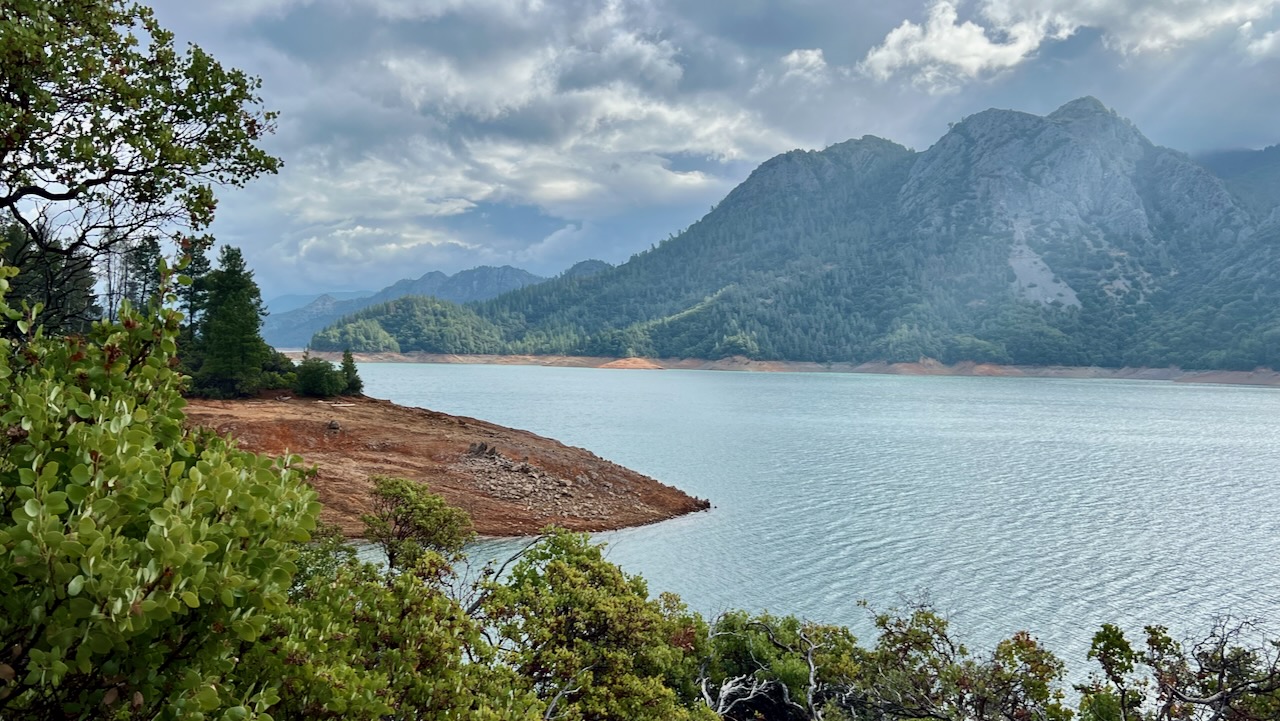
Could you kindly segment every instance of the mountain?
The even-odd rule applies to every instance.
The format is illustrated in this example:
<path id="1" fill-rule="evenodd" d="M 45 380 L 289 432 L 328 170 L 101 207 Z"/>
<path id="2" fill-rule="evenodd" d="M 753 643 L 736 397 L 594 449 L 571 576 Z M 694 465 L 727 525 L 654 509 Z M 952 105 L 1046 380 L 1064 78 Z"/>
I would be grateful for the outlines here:
<path id="1" fill-rule="evenodd" d="M 1280 224 L 1265 220 L 1242 191 L 1181 152 L 1153 145 L 1138 129 L 1093 98 L 1080 98 L 1046 116 L 992 109 L 964 118 L 931 147 L 921 153 L 870 135 L 816 151 L 791 151 L 765 162 L 699 222 L 624 264 L 587 277 L 561 277 L 470 306 L 500 333 L 505 352 L 755 358 L 824 361 L 919 360 L 1115 366 L 1136 365 L 1247 369 L 1280 364 Z"/>
<path id="2" fill-rule="evenodd" d="M 300 308 L 318 299 L 323 295 L 327 295 L 336 300 L 347 300 L 361 298 L 373 295 L 375 291 L 361 290 L 359 291 L 332 291 L 322 294 L 291 294 L 279 296 L 267 300 L 264 304 L 269 312 L 276 313 L 283 313 Z"/>
<path id="3" fill-rule="evenodd" d="M 342 318 L 368 307 L 411 295 L 429 296 L 456 303 L 464 303 L 492 298 L 505 292 L 542 282 L 547 279 L 510 266 L 482 266 L 450 275 L 435 270 L 415 279 L 403 279 L 369 296 L 343 300 L 332 294 L 321 295 L 303 307 L 290 311 L 268 315 L 263 324 L 262 336 L 273 348 L 305 347 L 316 332 Z"/>
<path id="4" fill-rule="evenodd" d="M 1242 199 L 1258 220 L 1280 222 L 1280 144 L 1260 150 L 1233 150 L 1212 152 L 1197 156 L 1196 160 L 1224 180 L 1226 184 L 1238 197 Z"/>
<path id="5" fill-rule="evenodd" d="M 593 259 L 580 261 L 564 271 L 557 277 L 562 279 L 583 278 L 588 277 L 613 268 L 614 266 L 604 261 Z"/>

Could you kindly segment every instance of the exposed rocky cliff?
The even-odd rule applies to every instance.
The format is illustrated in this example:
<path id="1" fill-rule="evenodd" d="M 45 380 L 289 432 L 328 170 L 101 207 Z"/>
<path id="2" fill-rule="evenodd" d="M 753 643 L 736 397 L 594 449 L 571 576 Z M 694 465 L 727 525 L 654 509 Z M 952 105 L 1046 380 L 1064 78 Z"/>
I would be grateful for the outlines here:
<path id="1" fill-rule="evenodd" d="M 994 108 L 959 120 L 934 146 L 916 153 L 883 138 L 863 137 L 816 151 L 792 151 L 767 161 L 689 230 L 615 268 L 579 280 L 558 279 L 483 302 L 475 310 L 501 333 L 507 352 L 718 358 L 737 355 L 760 359 L 844 362 L 942 360 L 1004 363 L 1249 369 L 1280 364 L 1280 210 L 1280 191 L 1268 196 L 1272 174 L 1280 180 L 1280 165 L 1269 156 L 1218 164 L 1217 174 L 1183 153 L 1154 145 L 1136 127 L 1093 98 L 1080 98 L 1045 116 Z"/>

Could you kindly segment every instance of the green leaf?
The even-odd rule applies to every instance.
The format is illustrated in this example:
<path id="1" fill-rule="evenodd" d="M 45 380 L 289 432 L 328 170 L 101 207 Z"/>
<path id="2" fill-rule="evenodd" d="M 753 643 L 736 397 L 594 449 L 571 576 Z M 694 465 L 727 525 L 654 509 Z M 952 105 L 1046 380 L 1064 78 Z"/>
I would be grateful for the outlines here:
<path id="1" fill-rule="evenodd" d="M 199 607 L 200 603 L 198 596 L 194 593 L 190 591 L 186 591 L 181 594 L 181 599 L 188 607 L 193 608 Z"/>
<path id="2" fill-rule="evenodd" d="M 73 597 L 79 595 L 85 582 L 85 579 L 83 575 L 77 575 L 68 583 L 67 590 L 68 595 Z"/>

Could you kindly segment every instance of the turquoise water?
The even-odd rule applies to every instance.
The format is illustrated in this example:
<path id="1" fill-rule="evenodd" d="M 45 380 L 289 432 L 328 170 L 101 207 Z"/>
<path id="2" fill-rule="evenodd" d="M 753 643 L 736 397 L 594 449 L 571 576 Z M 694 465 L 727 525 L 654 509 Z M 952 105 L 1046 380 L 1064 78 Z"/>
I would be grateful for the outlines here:
<path id="1" fill-rule="evenodd" d="M 1105 621 L 1138 631 L 1144 623 L 1163 623 L 1178 633 L 1206 630 L 1213 614 L 1228 612 L 1270 621 L 1280 609 L 1280 390 L 1135 381 L 608 370 L 509 366 L 361 364 L 368 395 L 530 430 L 589 450 L 712 501 L 712 511 L 637 529 L 602 534 L 611 560 L 647 577 L 651 591 L 674 591 L 704 615 L 734 608 L 777 611 L 850 626 L 859 636 L 869 636 L 869 618 L 859 599 L 881 608 L 924 596 L 948 614 L 972 648 L 984 649 L 1017 630 L 1031 630 L 1081 673 L 1091 633 Z M 480 544 L 478 554 L 500 554 L 511 542 Z"/>

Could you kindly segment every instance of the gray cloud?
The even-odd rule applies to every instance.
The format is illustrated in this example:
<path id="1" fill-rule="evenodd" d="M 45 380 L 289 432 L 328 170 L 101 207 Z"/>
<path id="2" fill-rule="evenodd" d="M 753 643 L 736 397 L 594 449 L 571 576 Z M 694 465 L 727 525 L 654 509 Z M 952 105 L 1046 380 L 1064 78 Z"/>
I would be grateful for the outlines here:
<path id="1" fill-rule="evenodd" d="M 225 62 L 263 77 L 265 103 L 282 113 L 278 132 L 267 145 L 287 163 L 281 175 L 223 195 L 215 232 L 222 241 L 243 246 L 267 295 L 311 289 L 371 288 L 436 269 L 453 271 L 484 263 L 509 263 L 550 275 L 588 256 L 618 262 L 693 222 L 768 156 L 797 147 L 815 148 L 871 133 L 922 149 L 946 131 L 947 122 L 994 105 L 1044 113 L 1077 95 L 1096 94 L 1161 142 L 1189 150 L 1274 143 L 1279 46 L 1273 0 L 1144 2 L 1111 0 L 924 0 L 907 4 L 837 0 L 708 0 L 696 3 L 655 0 L 226 0 L 215 3 L 158 0 L 157 14 L 184 41 L 197 42 Z"/>

